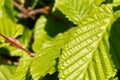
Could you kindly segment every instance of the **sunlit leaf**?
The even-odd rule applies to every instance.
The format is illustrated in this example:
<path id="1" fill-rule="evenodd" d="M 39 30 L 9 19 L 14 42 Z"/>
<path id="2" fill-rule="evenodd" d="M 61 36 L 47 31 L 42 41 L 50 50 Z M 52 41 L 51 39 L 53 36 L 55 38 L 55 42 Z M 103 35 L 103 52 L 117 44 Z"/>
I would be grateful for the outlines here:
<path id="1" fill-rule="evenodd" d="M 33 57 L 31 57 L 28 55 L 23 55 L 23 56 L 20 61 L 15 73 L 15 74 L 12 79 L 13 80 L 18 80 L 16 79 L 22 80 L 24 80 L 28 77 L 26 77 L 28 73 L 28 69 L 29 70 L 32 58 Z"/>
<path id="2" fill-rule="evenodd" d="M 0 65 L 0 80 L 10 80 L 12 77 L 15 71 L 16 67 L 17 66 L 7 65 Z"/>
<path id="3" fill-rule="evenodd" d="M 62 10 L 62 13 L 66 15 L 67 18 L 70 18 L 68 19 L 74 23 L 74 24 L 78 24 L 92 9 L 94 5 L 95 1 L 96 0 L 56 0 L 55 8 L 56 6 L 61 12 Z"/>
<path id="4" fill-rule="evenodd" d="M 114 20 L 114 19 L 111 8 L 110 8 L 107 6 L 104 6 L 100 7 L 95 7 L 95 8 L 88 17 L 87 17 L 82 21 L 80 23 L 78 27 L 80 27 L 72 34 L 74 35 L 73 39 L 66 44 L 63 48 L 62 54 L 60 59 L 59 68 L 59 78 L 62 80 L 98 80 L 98 79 L 103 80 L 110 79 L 114 77 L 116 73 L 116 69 L 115 69 L 113 64 L 111 60 L 111 58 L 109 52 L 109 43 L 108 43 L 110 28 L 111 25 Z"/>
<path id="5" fill-rule="evenodd" d="M 60 34 L 48 44 L 50 45 L 46 47 L 47 48 L 41 49 L 39 51 L 39 55 L 38 53 L 34 59 L 33 59 L 30 70 L 31 74 L 33 78 L 33 79 L 37 80 L 43 77 L 47 74 L 50 73 L 48 74 L 53 74 L 57 69 L 57 62 L 61 52 L 61 48 L 62 48 L 64 44 L 68 42 L 71 35 L 72 35 L 72 31 L 76 29 L 77 28 L 73 28 L 69 30 L 63 34 Z"/>

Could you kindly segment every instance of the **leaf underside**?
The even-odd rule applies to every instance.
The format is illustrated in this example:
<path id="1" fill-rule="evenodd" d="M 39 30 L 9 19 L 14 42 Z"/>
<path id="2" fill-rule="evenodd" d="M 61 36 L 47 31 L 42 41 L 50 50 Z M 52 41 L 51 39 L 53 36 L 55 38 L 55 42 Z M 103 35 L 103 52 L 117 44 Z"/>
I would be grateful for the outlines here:
<path id="1" fill-rule="evenodd" d="M 74 34 L 73 39 L 66 44 L 63 48 L 62 54 L 60 58 L 59 69 L 59 76 L 60 80 L 104 80 L 109 79 L 113 77 L 114 77 L 116 72 L 112 62 L 111 63 L 111 58 L 109 52 L 109 42 L 108 44 L 109 32 L 110 26 L 114 19 L 112 13 L 111 8 L 110 8 L 107 6 L 104 6 L 100 7 L 95 7 L 95 9 L 91 12 L 90 16 L 89 16 L 80 23 L 77 30 L 76 30 Z"/>

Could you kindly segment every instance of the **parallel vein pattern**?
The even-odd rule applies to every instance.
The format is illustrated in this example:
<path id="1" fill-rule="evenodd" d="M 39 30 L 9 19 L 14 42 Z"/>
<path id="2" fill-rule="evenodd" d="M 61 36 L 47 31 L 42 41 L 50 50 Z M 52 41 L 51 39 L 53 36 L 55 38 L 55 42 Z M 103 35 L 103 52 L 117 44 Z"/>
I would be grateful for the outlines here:
<path id="1" fill-rule="evenodd" d="M 114 76 L 115 74 L 115 70 L 113 66 L 112 62 L 110 62 L 109 49 L 108 41 L 109 33 L 109 29 L 112 21 L 114 20 L 111 9 L 110 8 L 106 6 L 102 6 L 102 7 L 95 8 L 95 11 L 94 9 L 92 13 L 91 11 L 91 15 L 82 21 L 79 25 L 79 27 L 74 34 L 74 35 L 73 39 L 66 44 L 64 48 L 63 46 L 63 52 L 60 59 L 59 68 L 59 72 L 60 70 L 59 76 L 60 80 L 104 80 L 109 79 L 109 78 Z"/>
<path id="2" fill-rule="evenodd" d="M 95 0 L 56 0 L 56 7 L 64 13 L 62 14 L 65 14 L 67 18 L 73 22 L 75 23 L 73 24 L 78 24 L 89 12 L 93 7 L 93 5 L 95 2 Z"/>
<path id="3" fill-rule="evenodd" d="M 47 48 L 41 49 L 39 50 L 39 54 L 37 54 L 33 60 L 31 65 L 30 70 L 32 77 L 34 80 L 38 80 L 43 77 L 47 74 L 50 73 L 48 74 L 53 74 L 56 70 L 56 63 L 58 59 L 57 59 L 60 55 L 61 49 L 64 44 L 67 43 L 67 42 L 69 39 L 71 32 L 72 34 L 71 30 L 72 32 L 74 28 L 71 29 L 66 32 L 62 34 L 59 34 L 58 37 L 57 35 L 55 39 L 50 42 L 49 46 L 45 47 Z"/>

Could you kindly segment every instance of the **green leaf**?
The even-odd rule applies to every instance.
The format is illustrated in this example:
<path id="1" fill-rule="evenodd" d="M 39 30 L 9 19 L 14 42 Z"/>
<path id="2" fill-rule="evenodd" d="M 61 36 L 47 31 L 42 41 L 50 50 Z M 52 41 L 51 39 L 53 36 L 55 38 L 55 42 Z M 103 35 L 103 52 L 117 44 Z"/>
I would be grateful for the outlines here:
<path id="1" fill-rule="evenodd" d="M 57 58 L 59 58 L 60 52 L 61 49 L 64 44 L 68 42 L 70 37 L 72 34 L 73 30 L 77 29 L 76 28 L 72 28 L 66 32 L 62 34 L 60 34 L 57 36 L 56 37 L 56 38 L 52 40 L 46 48 L 42 49 L 39 50 L 39 54 L 36 55 L 32 62 L 30 70 L 32 77 L 34 80 L 38 80 L 43 77 L 47 74 L 50 73 L 48 74 L 52 74 L 56 71 L 57 63 Z"/>
<path id="2" fill-rule="evenodd" d="M 66 44 L 63 48 L 62 54 L 60 58 L 59 67 L 59 79 L 62 80 L 99 80 L 97 79 L 103 80 L 110 79 L 114 77 L 116 73 L 116 71 L 112 62 L 111 63 L 111 58 L 109 52 L 109 42 L 108 44 L 109 33 L 110 27 L 114 20 L 114 19 L 111 8 L 107 6 L 103 6 L 101 7 L 95 7 L 95 9 L 91 12 L 89 16 L 84 19 L 84 20 L 80 22 L 79 27 L 73 34 L 73 39 Z"/>
<path id="3" fill-rule="evenodd" d="M 16 66 L 8 65 L 0 65 L 0 80 L 10 80 L 12 77 L 16 68 Z"/>
<path id="4" fill-rule="evenodd" d="M 106 0 L 96 0 L 96 4 L 99 5 Z"/>
<path id="5" fill-rule="evenodd" d="M 50 44 L 48 44 L 51 38 L 47 33 L 45 30 L 45 27 L 47 22 L 47 18 L 44 17 L 46 16 L 40 16 L 40 17 L 37 21 L 35 25 L 34 34 L 34 42 L 32 46 L 32 47 L 35 52 L 35 53 L 39 53 L 40 48 L 43 47 L 43 48 L 48 46 Z M 44 43 L 46 44 L 43 44 Z"/>
<path id="6" fill-rule="evenodd" d="M 67 30 L 71 25 L 60 12 L 57 11 L 55 12 L 54 13 L 51 17 L 49 16 L 42 16 L 44 15 L 40 16 L 40 17 L 37 21 L 35 25 L 34 34 L 34 42 L 32 46 L 32 47 L 35 52 L 35 53 L 39 53 L 40 49 L 45 48 L 48 46 L 49 46 L 50 41 L 59 33 L 61 33 Z M 63 22 L 58 20 L 65 20 Z M 55 17 L 59 15 L 61 17 Z M 67 25 L 69 25 L 68 28 Z"/>
<path id="7" fill-rule="evenodd" d="M 24 80 L 28 77 L 25 77 L 29 74 L 27 74 L 30 67 L 31 61 L 32 61 L 32 57 L 29 57 L 31 56 L 26 54 L 24 55 L 23 56 L 20 60 L 19 64 L 16 70 L 15 75 L 14 75 L 12 80 L 18 80 L 16 79 L 23 80 Z"/>
<path id="8" fill-rule="evenodd" d="M 55 7 L 57 7 L 61 12 L 62 10 L 63 14 L 65 14 L 67 18 L 70 18 L 68 19 L 74 23 L 74 24 L 78 24 L 92 9 L 95 2 L 95 0 L 56 0 Z"/>
<path id="9" fill-rule="evenodd" d="M 120 6 L 120 0 L 113 0 L 113 3 L 111 3 L 115 6 Z"/>
<path id="10" fill-rule="evenodd" d="M 8 37 L 11 37 L 9 36 L 16 38 L 17 36 L 22 34 L 23 30 L 23 26 L 19 24 L 17 24 L 10 19 L 6 17 L 0 17 L 0 33 Z M 3 38 L 1 39 L 0 37 L 0 40 L 3 40 Z"/>
<path id="11" fill-rule="evenodd" d="M 14 20 L 14 13 L 13 6 L 10 0 L 1 0 L 0 3 L 0 18 L 2 16 L 6 16 L 13 20 Z"/>
<path id="12" fill-rule="evenodd" d="M 17 39 L 20 43 L 22 46 L 26 48 L 27 47 L 29 47 L 29 45 L 32 35 L 32 31 L 29 29 L 25 27 L 23 30 L 23 32 L 21 36 L 17 37 Z"/>
<path id="13" fill-rule="evenodd" d="M 115 13 L 115 17 L 116 19 L 120 17 L 120 10 L 117 10 Z"/>

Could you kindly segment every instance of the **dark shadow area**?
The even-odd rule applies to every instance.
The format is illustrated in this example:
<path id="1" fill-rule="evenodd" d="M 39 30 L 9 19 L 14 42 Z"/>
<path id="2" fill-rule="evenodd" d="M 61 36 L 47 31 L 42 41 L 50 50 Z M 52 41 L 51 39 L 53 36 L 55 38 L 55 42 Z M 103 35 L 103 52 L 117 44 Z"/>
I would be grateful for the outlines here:
<path id="1" fill-rule="evenodd" d="M 58 72 L 53 73 L 55 74 L 50 75 L 48 74 L 41 79 L 38 80 L 59 80 L 58 76 Z"/>
<path id="2" fill-rule="evenodd" d="M 9 64 L 7 62 L 9 61 L 15 63 L 13 62 L 18 62 L 19 57 L 17 56 L 13 56 L 15 57 L 10 56 L 10 53 L 8 49 L 3 47 L 1 47 L 0 50 L 0 65 L 1 63 L 4 64 Z"/>
<path id="3" fill-rule="evenodd" d="M 116 6 L 118 7 L 113 7 L 113 11 L 116 12 L 114 11 L 120 10 L 120 6 Z"/>
<path id="4" fill-rule="evenodd" d="M 103 3 L 103 4 L 112 3 L 114 1 L 112 0 L 105 0 Z"/>
<path id="5" fill-rule="evenodd" d="M 46 30 L 49 36 L 53 37 L 57 35 L 58 33 L 62 33 L 70 28 L 70 27 L 75 26 L 75 25 L 66 18 L 65 15 L 64 15 L 58 10 L 57 9 L 54 13 L 50 14 L 47 16 L 46 15 L 47 20 L 46 27 L 45 25 L 45 30 Z"/>
<path id="6" fill-rule="evenodd" d="M 120 18 L 116 20 L 113 24 L 111 28 L 109 41 L 110 43 L 110 51 L 111 57 L 115 66 L 116 70 L 117 68 L 118 70 L 117 74 L 119 78 L 120 80 L 120 70 L 119 72 L 120 68 Z"/>

